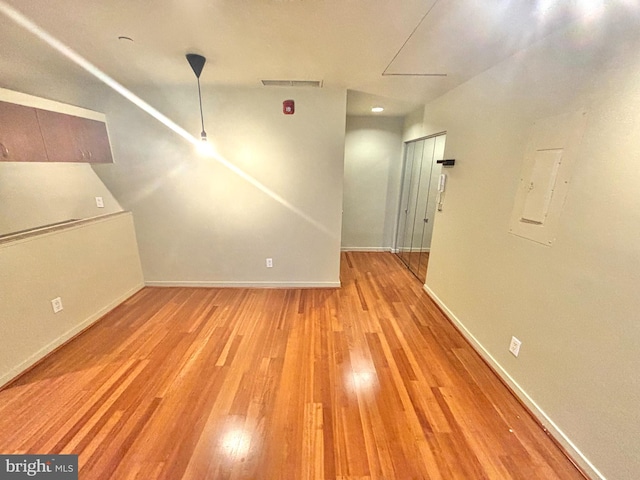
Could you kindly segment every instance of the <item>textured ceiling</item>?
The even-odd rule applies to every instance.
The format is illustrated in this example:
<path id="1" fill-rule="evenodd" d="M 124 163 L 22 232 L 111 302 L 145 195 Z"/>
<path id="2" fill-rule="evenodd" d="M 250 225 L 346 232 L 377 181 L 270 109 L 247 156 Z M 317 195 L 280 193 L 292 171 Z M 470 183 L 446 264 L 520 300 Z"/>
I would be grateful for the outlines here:
<path id="1" fill-rule="evenodd" d="M 455 87 L 578 17 L 588 14 L 579 5 L 589 0 L 564 1 L 562 9 L 549 0 L 436 0 L 154 0 L 0 0 L 0 10 L 8 5 L 125 86 L 141 92 L 146 85 L 158 86 L 193 82 L 193 75 L 184 57 L 187 52 L 200 53 L 209 59 L 200 80 L 205 84 L 261 86 L 261 79 L 321 80 L 325 88 L 349 89 L 348 114 L 368 114 L 373 104 L 385 106 L 385 114 L 402 115 Z M 95 96 L 99 82 L 34 35 L 4 15 L 0 15 L 0 86 L 55 98 L 62 97 L 65 90 L 74 90 L 76 95 Z M 134 41 L 118 40 L 119 36 L 129 36 Z"/>

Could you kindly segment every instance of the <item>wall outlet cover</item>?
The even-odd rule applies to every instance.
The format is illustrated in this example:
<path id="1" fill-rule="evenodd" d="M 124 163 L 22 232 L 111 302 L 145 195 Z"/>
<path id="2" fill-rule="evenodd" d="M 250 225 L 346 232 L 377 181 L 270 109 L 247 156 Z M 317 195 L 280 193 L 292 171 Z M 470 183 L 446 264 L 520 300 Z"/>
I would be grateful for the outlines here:
<path id="1" fill-rule="evenodd" d="M 63 308 L 61 297 L 57 297 L 52 300 L 51 301 L 53 312 L 57 313 L 64 309 Z"/>
<path id="2" fill-rule="evenodd" d="M 516 357 L 518 357 L 520 348 L 522 342 L 518 339 L 516 337 L 512 336 L 509 348 L 509 351 Z"/>

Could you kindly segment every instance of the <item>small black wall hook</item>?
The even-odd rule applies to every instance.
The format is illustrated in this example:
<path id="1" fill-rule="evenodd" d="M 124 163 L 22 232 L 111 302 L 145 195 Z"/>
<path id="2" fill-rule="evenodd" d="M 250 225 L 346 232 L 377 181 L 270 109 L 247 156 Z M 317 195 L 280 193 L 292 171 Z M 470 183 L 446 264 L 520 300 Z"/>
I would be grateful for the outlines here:
<path id="1" fill-rule="evenodd" d="M 437 163 L 443 165 L 443 167 L 451 167 L 455 165 L 455 159 L 445 159 L 441 160 L 437 160 Z"/>

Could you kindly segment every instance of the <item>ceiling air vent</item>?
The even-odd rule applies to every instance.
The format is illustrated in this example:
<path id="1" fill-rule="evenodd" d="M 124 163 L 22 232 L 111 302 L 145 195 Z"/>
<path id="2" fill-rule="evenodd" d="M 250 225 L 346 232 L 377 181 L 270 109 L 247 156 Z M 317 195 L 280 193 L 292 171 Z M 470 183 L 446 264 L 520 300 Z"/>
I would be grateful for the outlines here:
<path id="1" fill-rule="evenodd" d="M 292 87 L 311 87 L 318 88 L 322 87 L 322 81 L 302 80 L 262 80 L 263 86 L 269 86 Z"/>

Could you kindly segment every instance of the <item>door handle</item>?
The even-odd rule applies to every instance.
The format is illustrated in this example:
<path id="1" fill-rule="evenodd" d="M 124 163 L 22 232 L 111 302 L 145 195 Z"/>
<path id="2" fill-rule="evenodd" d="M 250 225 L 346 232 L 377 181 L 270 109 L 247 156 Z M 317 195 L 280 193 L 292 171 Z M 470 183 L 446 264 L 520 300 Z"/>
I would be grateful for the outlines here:
<path id="1" fill-rule="evenodd" d="M 428 223 L 429 219 L 427 218 L 425 218 L 423 219 L 424 223 Z"/>

